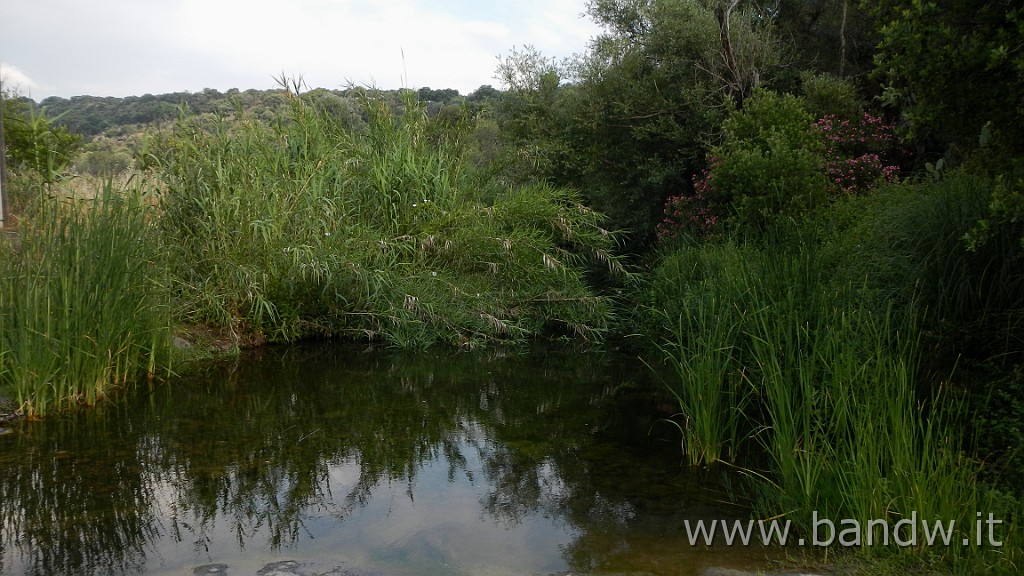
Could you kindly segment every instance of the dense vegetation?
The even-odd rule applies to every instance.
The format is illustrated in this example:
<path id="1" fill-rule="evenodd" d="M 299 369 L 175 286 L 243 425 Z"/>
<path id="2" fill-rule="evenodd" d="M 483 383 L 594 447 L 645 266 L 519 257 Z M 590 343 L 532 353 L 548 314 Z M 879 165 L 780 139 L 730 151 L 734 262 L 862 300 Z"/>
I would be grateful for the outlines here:
<path id="1" fill-rule="evenodd" d="M 613 249 L 613 235 L 602 227 L 602 216 L 584 206 L 574 192 L 541 183 L 511 187 L 500 186 L 466 162 L 466 126 L 445 126 L 441 117 L 431 118 L 412 94 L 406 93 L 396 108 L 378 96 L 364 94 L 360 103 L 366 118 L 352 126 L 309 105 L 291 92 L 288 115 L 269 125 L 246 116 L 183 120 L 148 152 L 162 180 L 161 227 L 175 284 L 170 288 L 186 321 L 224 326 L 283 341 L 316 334 L 360 334 L 402 347 L 425 347 L 437 341 L 468 347 L 491 341 L 515 342 L 547 334 L 597 340 L 610 324 L 610 302 L 585 282 L 588 261 L 602 264 L 614 273 L 625 273 Z"/>
<path id="2" fill-rule="evenodd" d="M 401 347 L 517 343 L 541 337 L 593 342 L 640 333 L 643 348 L 660 350 L 675 377 L 667 386 L 678 400 L 682 449 L 692 464 L 737 466 L 757 480 L 756 509 L 766 517 L 784 513 L 805 531 L 813 511 L 835 518 L 957 520 L 956 542 L 973 538 L 975 511 L 1002 517 L 1006 545 L 903 549 L 922 568 L 1014 572 L 1021 559 L 1024 326 L 1024 249 L 1021 121 L 1024 9 L 1007 3 L 784 1 L 766 5 L 738 0 L 591 0 L 588 12 L 605 29 L 584 54 L 560 63 L 528 47 L 511 51 L 497 67 L 504 91 L 485 86 L 465 98 L 452 91 L 310 90 L 283 78 L 280 91 L 184 94 L 111 101 L 96 99 L 9 100 L 4 113 L 17 136 L 7 155 L 22 223 L 20 243 L 4 247 L 0 300 L 0 385 L 14 388 L 26 410 L 43 413 L 97 397 L 58 386 L 54 358 L 106 357 L 111 371 L 70 362 L 100 388 L 159 370 L 172 326 L 191 339 L 200 332 L 226 333 L 233 344 L 326 335 L 379 339 Z M 108 190 L 87 207 L 55 208 L 52 201 L 73 173 L 109 174 L 130 168 L 135 176 L 116 202 Z M 100 342 L 91 303 L 112 308 L 109 323 L 124 313 L 142 323 L 123 343 Z M 85 254 L 118 270 L 95 278 L 120 284 L 75 293 Z M 134 240 L 109 242 L 109 228 L 132 213 Z M 72 316 L 54 325 L 39 324 L 57 302 Z"/>

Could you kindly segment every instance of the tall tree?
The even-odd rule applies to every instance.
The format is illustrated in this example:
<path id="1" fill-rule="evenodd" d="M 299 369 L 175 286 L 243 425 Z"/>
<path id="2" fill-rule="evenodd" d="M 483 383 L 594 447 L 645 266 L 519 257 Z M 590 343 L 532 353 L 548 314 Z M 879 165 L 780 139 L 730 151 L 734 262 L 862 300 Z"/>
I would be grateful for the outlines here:
<path id="1" fill-rule="evenodd" d="M 774 18 L 778 35 L 790 45 L 789 55 L 793 60 L 792 71 L 811 71 L 843 77 L 857 77 L 870 72 L 877 39 L 867 12 L 856 0 L 776 0 L 761 6 L 758 10 Z"/>
<path id="2" fill-rule="evenodd" d="M 691 176 L 701 170 L 714 133 L 728 110 L 739 106 L 761 84 L 771 79 L 780 66 L 781 53 L 769 18 L 736 0 L 592 0 L 588 5 L 589 14 L 605 29 L 591 44 L 589 52 L 566 63 L 557 63 L 534 52 L 514 53 L 503 61 L 498 73 L 508 87 L 501 116 L 503 130 L 523 156 L 533 154 L 537 175 L 560 184 L 580 187 L 592 206 L 608 214 L 615 225 L 633 233 L 627 250 L 640 251 L 651 241 L 666 198 L 691 191 Z"/>

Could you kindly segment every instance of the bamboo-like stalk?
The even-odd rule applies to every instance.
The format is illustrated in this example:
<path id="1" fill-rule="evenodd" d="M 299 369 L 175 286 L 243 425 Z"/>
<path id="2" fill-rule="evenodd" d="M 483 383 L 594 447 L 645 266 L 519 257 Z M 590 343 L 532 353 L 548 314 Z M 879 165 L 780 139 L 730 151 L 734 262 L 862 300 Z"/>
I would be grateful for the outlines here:
<path id="1" fill-rule="evenodd" d="M 365 126 L 344 126 L 308 106 L 289 85 L 289 114 L 269 124 L 252 118 L 185 119 L 165 141 L 156 141 L 152 155 L 160 161 L 163 183 L 160 224 L 172 269 L 172 288 L 185 321 L 226 326 L 232 333 L 257 332 L 272 340 L 290 340 L 315 333 L 375 335 L 397 346 L 425 347 L 439 341 L 469 347 L 490 342 L 518 342 L 564 328 L 587 338 L 599 338 L 609 325 L 611 304 L 587 285 L 584 272 L 594 261 L 621 275 L 628 276 L 619 259 L 611 254 L 616 237 L 601 227 L 603 216 L 583 207 L 576 192 L 543 186 L 498 191 L 465 160 L 464 133 L 471 125 L 441 126 L 409 92 L 398 102 L 387 102 L 370 91 L 360 97 Z"/>

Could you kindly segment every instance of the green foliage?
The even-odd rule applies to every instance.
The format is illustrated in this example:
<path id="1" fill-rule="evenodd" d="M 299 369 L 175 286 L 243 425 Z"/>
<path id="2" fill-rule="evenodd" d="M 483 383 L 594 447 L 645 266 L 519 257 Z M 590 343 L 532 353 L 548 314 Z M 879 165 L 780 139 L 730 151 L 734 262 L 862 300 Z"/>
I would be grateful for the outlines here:
<path id="1" fill-rule="evenodd" d="M 418 97 L 421 102 L 434 102 L 447 103 L 460 100 L 460 96 L 458 91 L 453 89 L 432 89 L 428 87 L 422 87 L 417 92 Z"/>
<path id="2" fill-rule="evenodd" d="M 763 90 L 757 92 L 745 104 L 743 108 L 732 112 L 723 124 L 723 138 L 725 146 L 736 145 L 763 149 L 770 145 L 770 140 L 774 138 L 791 147 L 815 150 L 820 145 L 817 135 L 812 128 L 814 117 L 804 108 L 803 103 L 798 97 L 788 94 L 780 94 Z"/>
<path id="3" fill-rule="evenodd" d="M 986 124 L 991 122 L 993 137 L 1010 156 L 1024 154 L 1024 138 L 1018 128 L 1023 118 L 1019 95 L 1024 89 L 1024 53 L 1019 48 L 1024 37 L 1024 12 L 1020 5 L 994 1 L 974 2 L 959 0 L 863 2 L 874 18 L 881 40 L 875 59 L 874 75 L 883 85 L 883 101 L 898 108 L 906 117 L 910 136 L 917 141 L 928 143 L 940 154 L 950 147 L 964 155 L 978 147 L 978 136 Z"/>
<path id="4" fill-rule="evenodd" d="M 142 377 L 154 375 L 166 365 L 169 349 L 168 311 L 158 294 L 161 275 L 144 204 L 132 191 L 118 192 L 109 185 L 94 199 L 66 204 L 41 196 L 32 222 L 21 225 L 16 243 L 0 242 L 0 386 L 10 390 L 27 416 L 40 416 L 92 404 L 120 390 L 133 387 Z"/>
<path id="5" fill-rule="evenodd" d="M 727 242 L 680 247 L 666 254 L 654 271 L 647 298 L 669 342 L 663 350 L 678 378 L 669 385 L 679 400 L 681 413 L 676 421 L 684 436 L 683 448 L 693 463 L 721 458 L 739 463 L 762 488 L 757 511 L 763 517 L 786 516 L 800 533 L 810 534 L 812 516 L 855 519 L 864 527 L 871 519 L 886 519 L 890 525 L 913 514 L 919 519 L 956 521 L 955 541 L 973 537 L 974 511 L 994 508 L 1006 518 L 1011 511 L 998 505 L 977 484 L 979 465 L 965 457 L 961 443 L 950 432 L 962 413 L 962 404 L 947 394 L 918 396 L 921 331 L 912 314 L 897 318 L 888 307 L 869 306 L 857 284 L 832 282 L 828 263 L 811 243 L 799 249 L 782 245 L 765 247 Z M 905 551 L 915 554 L 933 553 L 955 562 L 964 556 L 1007 567 L 1016 553 L 1005 555 L 951 548 L 935 551 L 922 546 Z M 769 461 L 759 467 L 757 458 L 737 459 L 739 454 L 757 452 L 760 447 Z"/>
<path id="6" fill-rule="evenodd" d="M 244 90 L 232 89 L 222 93 L 215 89 L 208 88 L 198 92 L 181 92 L 153 95 L 119 97 L 77 96 L 71 98 L 49 97 L 42 100 L 39 104 L 59 119 L 59 124 L 74 133 L 81 134 L 88 138 L 125 128 L 170 123 L 177 118 L 180 107 L 185 106 L 195 114 L 208 114 L 225 113 L 239 106 L 251 111 L 263 110 L 266 115 L 284 106 L 282 90 Z"/>
<path id="7" fill-rule="evenodd" d="M 580 171 L 572 165 L 576 159 L 571 157 L 571 151 L 562 134 L 572 125 L 570 119 L 566 117 L 569 100 L 559 88 L 565 73 L 556 61 L 544 56 L 533 47 L 527 46 L 520 50 L 514 49 L 499 65 L 498 74 L 507 89 L 500 101 L 499 123 L 504 138 L 513 145 L 524 150 L 523 155 L 528 164 L 518 169 L 524 173 L 519 176 L 519 180 L 530 180 L 533 173 L 559 184 L 564 184 Z M 556 173 L 564 169 L 571 175 L 560 178 L 550 178 Z"/>
<path id="8" fill-rule="evenodd" d="M 791 95 L 781 95 L 761 90 L 749 99 L 743 109 L 732 112 L 723 125 L 723 144 L 711 151 L 712 161 L 709 194 L 711 200 L 730 209 L 733 214 L 733 225 L 752 237 L 761 236 L 780 219 L 800 218 L 806 211 L 822 203 L 826 198 L 826 183 L 823 172 L 822 143 L 813 123 L 813 117 L 805 111 L 799 99 Z"/>
<path id="9" fill-rule="evenodd" d="M 591 57 L 605 66 L 614 66 L 618 60 L 638 56 L 647 58 L 646 71 L 670 81 L 661 86 L 662 90 L 676 86 L 691 90 L 699 86 L 713 94 L 713 105 L 740 104 L 764 82 L 769 81 L 782 61 L 781 46 L 772 29 L 773 15 L 755 7 L 737 2 L 688 0 L 679 2 L 669 2 L 658 0 L 592 0 L 588 5 L 589 14 L 609 31 L 596 39 Z"/>
<path id="10" fill-rule="evenodd" d="M 992 358 L 1016 358 L 1024 349 L 1024 324 L 1019 303 L 1024 299 L 1024 255 L 1020 250 L 1020 234 L 1001 227 L 989 241 L 971 251 L 963 238 L 986 213 L 988 199 L 997 185 L 992 179 L 960 172 L 942 180 L 885 188 L 867 197 L 851 198 L 839 204 L 831 220 L 831 238 L 827 250 L 840 282 L 855 282 L 876 293 L 880 302 L 893 302 L 899 310 L 920 306 L 930 339 L 926 343 L 939 351 L 937 357 L 951 358 L 953 352 L 984 362 Z"/>
<path id="11" fill-rule="evenodd" d="M 968 432 L 978 439 L 979 456 L 983 459 L 985 466 L 982 471 L 983 479 L 1020 497 L 1024 495 L 1024 408 L 1024 365 L 1017 364 L 1008 370 L 989 364 L 976 368 L 972 366 L 960 379 L 971 385 L 971 411 L 973 415 Z"/>
<path id="12" fill-rule="evenodd" d="M 726 3 L 600 0 L 588 3 L 588 12 L 606 30 L 592 42 L 590 52 L 565 63 L 555 63 L 532 51 L 511 53 L 498 69 L 509 90 L 498 117 L 515 157 L 528 159 L 523 176 L 581 188 L 590 205 L 608 215 L 613 225 L 631 232 L 628 251 L 643 251 L 653 239 L 666 199 L 691 193 L 691 175 L 704 167 L 708 136 L 716 132 L 727 107 L 745 100 L 760 83 L 769 81 L 781 63 L 780 45 L 771 31 L 771 18 L 758 18 L 753 11 Z"/>
<path id="13" fill-rule="evenodd" d="M 741 295 L 725 293 L 728 288 L 741 285 L 738 281 L 729 283 L 730 275 L 743 269 L 737 258 L 743 253 L 730 244 L 707 243 L 699 247 L 685 247 L 667 252 L 655 268 L 647 293 L 653 315 L 649 334 L 664 334 L 664 343 L 658 346 L 676 378 L 668 387 L 679 403 L 680 413 L 676 423 L 681 433 L 683 451 L 692 465 L 710 464 L 720 460 L 734 463 L 750 433 L 746 410 L 752 398 L 741 371 L 744 336 L 742 332 L 748 310 L 737 305 Z"/>
<path id="14" fill-rule="evenodd" d="M 866 112 L 850 119 L 843 119 L 831 113 L 822 117 L 815 124 L 823 140 L 825 164 L 830 188 L 836 193 L 853 194 L 866 192 L 881 184 L 895 182 L 899 177 L 900 162 L 903 150 L 895 135 L 895 127 L 885 122 L 879 117 Z"/>
<path id="15" fill-rule="evenodd" d="M 584 277 L 592 261 L 621 272 L 621 265 L 608 253 L 614 243 L 599 214 L 583 206 L 575 192 L 545 185 L 504 189 L 486 181 L 465 159 L 470 123 L 450 125 L 429 116 L 411 91 L 405 93 L 399 110 L 369 91 L 361 99 L 366 129 L 355 129 L 310 106 L 293 93 L 289 113 L 268 124 L 243 115 L 236 119 L 183 118 L 172 135 L 155 140 L 149 155 L 159 166 L 165 182 L 160 223 L 172 258 L 174 290 L 185 321 L 227 326 L 236 333 L 262 333 L 272 340 L 289 340 L 313 334 L 344 334 L 383 339 L 397 346 L 421 348 L 438 341 L 467 347 L 497 340 L 519 342 L 535 336 L 569 334 L 596 340 L 608 326 L 611 303 L 588 288 Z"/>
<path id="16" fill-rule="evenodd" d="M 70 165 L 76 152 L 80 149 L 81 136 L 71 133 L 65 126 L 55 126 L 52 120 L 46 116 L 44 108 L 37 110 L 35 106 L 23 100 L 5 94 L 3 99 L 4 133 L 8 166 L 13 171 L 31 171 L 39 175 L 47 183 L 52 183 L 63 177 L 65 171 Z"/>
<path id="17" fill-rule="evenodd" d="M 993 187 L 987 214 L 980 218 L 965 237 L 970 250 L 975 251 L 983 247 L 991 238 L 1003 235 L 1021 236 L 1021 247 L 1024 248 L 1024 196 L 1024 180 L 1018 180 L 1012 185 L 1007 185 L 1005 177 L 999 175 L 996 179 Z"/>
<path id="18" fill-rule="evenodd" d="M 133 148 L 138 145 L 136 139 L 114 139 L 101 136 L 93 139 L 84 145 L 74 164 L 75 170 L 79 173 L 102 177 L 111 177 L 127 172 L 132 165 L 134 154 Z"/>
<path id="19" fill-rule="evenodd" d="M 856 120 L 861 116 L 864 110 L 864 102 L 853 82 L 847 79 L 828 74 L 815 74 L 806 71 L 801 77 L 801 94 L 804 107 L 814 118 L 819 119 L 829 115 L 833 115 L 840 120 Z"/>
<path id="20" fill-rule="evenodd" d="M 710 180 L 710 171 L 706 169 L 693 178 L 693 191 L 690 195 L 682 194 L 671 197 L 665 202 L 664 217 L 657 227 L 658 240 L 663 243 L 675 239 L 692 239 L 707 240 L 713 238 L 719 232 L 721 215 L 711 207 L 708 195 L 712 190 Z"/>
<path id="21" fill-rule="evenodd" d="M 855 0 L 779 0 L 772 3 L 760 4 L 765 12 L 773 16 L 777 34 L 788 43 L 790 60 L 790 69 L 794 74 L 809 71 L 845 78 L 862 76 L 871 69 L 874 52 L 877 41 L 867 9 Z"/>

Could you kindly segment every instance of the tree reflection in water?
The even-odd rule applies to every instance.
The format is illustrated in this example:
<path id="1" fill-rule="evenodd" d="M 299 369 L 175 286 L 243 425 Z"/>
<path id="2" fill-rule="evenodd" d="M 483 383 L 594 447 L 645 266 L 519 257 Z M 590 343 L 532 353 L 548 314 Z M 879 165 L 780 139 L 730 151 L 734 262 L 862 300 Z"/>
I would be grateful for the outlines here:
<path id="1" fill-rule="evenodd" d="M 551 545 L 563 569 L 592 570 L 609 567 L 615 554 L 628 554 L 639 519 L 672 518 L 699 503 L 671 453 L 638 454 L 663 444 L 647 435 L 656 416 L 647 387 L 633 378 L 645 371 L 622 357 L 564 352 L 526 355 L 501 353 L 439 355 L 369 352 L 324 344 L 263 351 L 230 363 L 209 364 L 122 406 L 110 406 L 75 416 L 21 425 L 17 433 L 0 438 L 0 560 L 7 559 L 2 574 L 140 573 L 168 566 L 189 566 L 243 551 L 313 553 L 312 540 L 354 542 L 342 528 L 384 494 L 395 493 L 411 502 L 446 490 L 419 476 L 442 465 L 449 485 L 466 486 L 478 492 L 476 515 L 507 531 L 544 521 L 563 534 L 566 546 Z M 403 522 L 392 505 L 374 523 Z M 459 548 L 458 538 L 434 536 L 446 546 Z"/>

